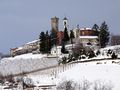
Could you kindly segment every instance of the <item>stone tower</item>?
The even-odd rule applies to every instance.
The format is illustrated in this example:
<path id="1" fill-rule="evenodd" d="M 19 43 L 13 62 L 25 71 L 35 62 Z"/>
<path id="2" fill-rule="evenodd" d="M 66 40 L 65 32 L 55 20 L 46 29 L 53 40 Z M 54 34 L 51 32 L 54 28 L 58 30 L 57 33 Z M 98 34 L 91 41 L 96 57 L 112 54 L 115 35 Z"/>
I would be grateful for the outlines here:
<path id="1" fill-rule="evenodd" d="M 59 17 L 58 19 L 55 15 L 55 17 L 51 18 L 51 30 L 55 32 L 59 31 L 58 30 L 59 22 Z"/>

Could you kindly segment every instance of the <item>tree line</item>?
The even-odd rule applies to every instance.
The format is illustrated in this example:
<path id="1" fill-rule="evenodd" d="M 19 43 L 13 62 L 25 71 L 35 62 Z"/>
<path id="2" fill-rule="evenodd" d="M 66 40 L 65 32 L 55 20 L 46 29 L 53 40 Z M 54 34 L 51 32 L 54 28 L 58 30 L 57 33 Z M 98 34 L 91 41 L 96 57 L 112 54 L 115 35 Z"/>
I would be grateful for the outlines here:
<path id="1" fill-rule="evenodd" d="M 51 30 L 50 33 L 48 31 L 44 32 L 42 31 L 39 36 L 40 43 L 39 44 L 40 47 L 39 50 L 41 53 L 50 53 L 50 51 L 53 46 L 56 46 L 58 41 L 57 32 L 56 32 L 53 30 Z M 61 43 L 62 48 L 61 51 L 62 52 L 64 53 L 65 51 L 65 43 L 66 45 L 68 41 L 71 40 L 71 44 L 72 42 L 73 44 L 73 40 L 72 40 L 74 37 L 74 35 L 73 30 L 70 30 L 70 34 L 69 36 L 67 27 L 64 28 L 63 37 Z"/>
<path id="2" fill-rule="evenodd" d="M 42 53 L 50 53 L 51 48 L 54 46 L 56 46 L 58 41 L 57 32 L 56 32 L 53 30 L 52 29 L 49 33 L 48 31 L 44 32 L 42 31 L 39 36 L 40 44 L 39 52 L 40 51 Z M 98 35 L 98 41 L 101 48 L 107 47 L 105 46 L 108 45 L 109 39 L 110 37 L 109 36 L 110 34 L 108 26 L 105 21 L 99 26 L 96 24 L 93 25 L 92 30 L 94 30 L 97 37 Z M 67 27 L 65 27 L 63 33 L 63 37 L 61 43 L 62 49 L 61 47 L 61 52 L 64 53 L 66 52 L 65 46 L 69 40 L 70 41 L 72 45 L 73 43 L 73 38 L 75 38 L 73 30 L 70 30 L 70 34 L 69 36 Z"/>
<path id="3" fill-rule="evenodd" d="M 92 30 L 95 30 L 97 37 L 98 35 L 98 39 L 100 47 L 101 48 L 107 47 L 105 46 L 108 45 L 110 36 L 109 28 L 105 21 L 99 26 L 96 24 L 93 25 Z"/>

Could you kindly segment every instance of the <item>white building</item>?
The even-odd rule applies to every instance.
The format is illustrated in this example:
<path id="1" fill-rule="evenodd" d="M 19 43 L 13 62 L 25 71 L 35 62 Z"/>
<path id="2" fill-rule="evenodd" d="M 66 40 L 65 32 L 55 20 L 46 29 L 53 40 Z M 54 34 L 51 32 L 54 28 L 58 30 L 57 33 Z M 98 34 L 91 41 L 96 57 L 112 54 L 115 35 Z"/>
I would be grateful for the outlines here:
<path id="1" fill-rule="evenodd" d="M 11 56 L 14 56 L 27 53 L 30 53 L 39 49 L 39 39 L 32 41 L 25 44 L 20 47 L 15 48 L 11 48 L 10 51 Z"/>
<path id="2" fill-rule="evenodd" d="M 62 46 L 54 46 L 51 50 L 51 54 L 54 55 L 58 56 L 61 55 L 62 55 L 62 54 L 61 50 Z M 65 45 L 66 50 L 70 52 L 69 53 L 71 52 L 72 48 L 73 46 L 74 48 L 74 43 L 73 45 L 71 44 L 67 45 Z"/>

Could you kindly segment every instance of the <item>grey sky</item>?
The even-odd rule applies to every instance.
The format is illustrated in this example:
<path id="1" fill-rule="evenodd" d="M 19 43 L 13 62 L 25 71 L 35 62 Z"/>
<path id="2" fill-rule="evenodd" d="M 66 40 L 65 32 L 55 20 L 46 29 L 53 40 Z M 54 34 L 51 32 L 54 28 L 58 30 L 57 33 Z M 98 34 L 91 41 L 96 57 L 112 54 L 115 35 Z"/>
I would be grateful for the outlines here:
<path id="1" fill-rule="evenodd" d="M 118 34 L 120 34 L 119 29 L 120 23 L 120 0 L 0 0 L 0 46 L 0 52 L 6 53 L 13 47 L 17 47 L 22 45 L 27 42 L 31 41 L 38 38 L 39 37 L 39 33 L 42 31 L 50 30 L 50 18 L 56 16 L 60 18 L 60 24 L 59 28 L 62 29 L 62 20 L 66 15 L 69 20 L 69 24 L 70 28 L 74 28 L 78 23 L 80 27 L 92 27 L 94 23 L 97 23 L 99 26 L 104 20 L 109 25 L 109 29 L 111 33 Z"/>

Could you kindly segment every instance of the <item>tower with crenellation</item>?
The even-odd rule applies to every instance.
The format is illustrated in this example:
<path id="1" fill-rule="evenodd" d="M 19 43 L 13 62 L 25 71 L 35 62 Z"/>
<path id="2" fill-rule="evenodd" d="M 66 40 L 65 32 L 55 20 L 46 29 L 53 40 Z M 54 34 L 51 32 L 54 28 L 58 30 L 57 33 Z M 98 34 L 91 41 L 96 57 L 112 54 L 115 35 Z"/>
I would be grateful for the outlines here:
<path id="1" fill-rule="evenodd" d="M 58 19 L 55 15 L 55 17 L 51 18 L 51 31 L 56 32 L 60 31 L 59 30 L 58 28 L 59 24 L 59 17 Z"/>

